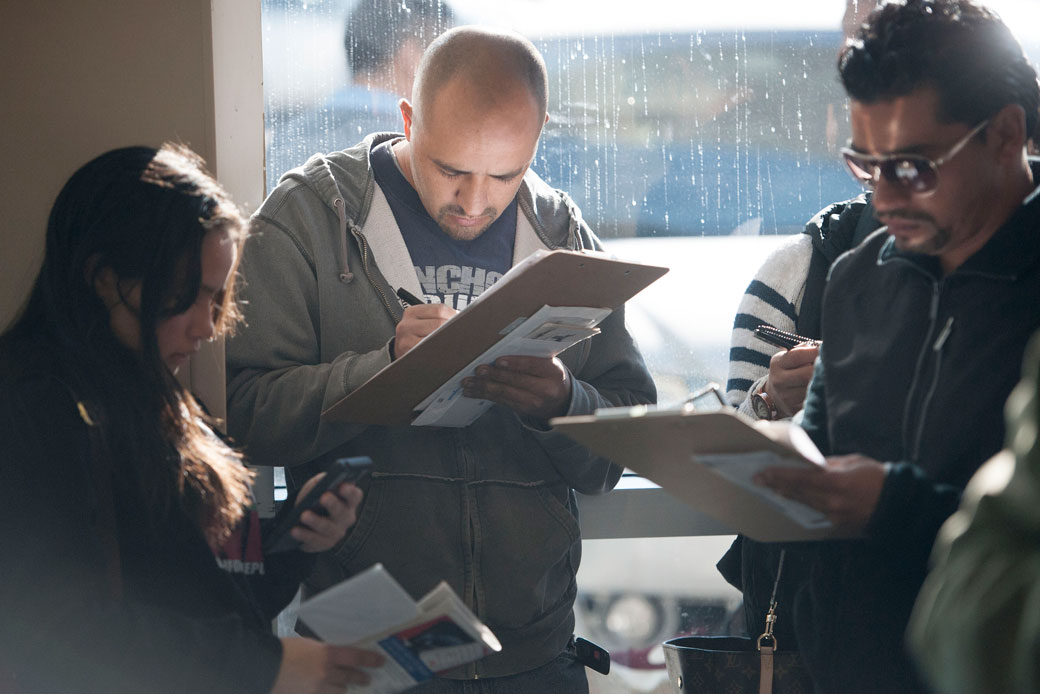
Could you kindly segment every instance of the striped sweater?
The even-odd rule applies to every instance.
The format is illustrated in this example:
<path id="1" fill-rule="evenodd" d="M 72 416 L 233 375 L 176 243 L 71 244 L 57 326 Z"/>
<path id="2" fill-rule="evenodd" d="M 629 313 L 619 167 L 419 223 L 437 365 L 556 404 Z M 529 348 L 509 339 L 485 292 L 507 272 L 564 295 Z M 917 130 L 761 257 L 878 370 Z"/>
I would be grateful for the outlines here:
<path id="1" fill-rule="evenodd" d="M 732 332 L 727 387 L 727 399 L 747 416 L 755 417 L 750 401 L 750 395 L 761 387 L 767 376 L 771 356 L 781 350 L 754 337 L 753 330 L 764 322 L 783 330 L 813 337 L 819 337 L 823 284 L 830 265 L 838 256 L 862 242 L 880 224 L 874 216 L 868 193 L 846 201 L 829 205 L 808 221 L 804 233 L 791 237 L 767 258 L 745 292 L 736 315 Z M 817 260 L 813 261 L 815 249 Z"/>
<path id="2" fill-rule="evenodd" d="M 755 417 L 750 401 L 750 394 L 756 391 L 766 379 L 771 356 L 781 350 L 754 337 L 753 330 L 764 322 L 786 331 L 796 332 L 798 314 L 804 294 L 812 250 L 812 239 L 808 234 L 800 233 L 791 237 L 767 258 L 746 290 L 738 308 L 731 337 L 727 386 L 727 400 L 747 416 Z"/>

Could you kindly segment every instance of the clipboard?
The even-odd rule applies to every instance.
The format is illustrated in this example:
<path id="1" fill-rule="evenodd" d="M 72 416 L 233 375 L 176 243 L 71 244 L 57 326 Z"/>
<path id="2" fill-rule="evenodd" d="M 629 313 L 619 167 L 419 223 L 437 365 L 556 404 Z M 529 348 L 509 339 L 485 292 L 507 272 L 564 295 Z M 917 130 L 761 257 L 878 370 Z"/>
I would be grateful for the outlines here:
<path id="1" fill-rule="evenodd" d="M 801 541 L 857 537 L 856 535 L 832 525 L 808 528 L 794 520 L 776 505 L 721 475 L 697 460 L 697 456 L 767 452 L 775 453 L 794 464 L 815 465 L 787 444 L 769 437 L 742 416 L 732 411 L 696 413 L 690 409 L 657 411 L 645 406 L 597 411 L 597 415 L 551 419 L 549 424 L 594 452 L 629 468 L 657 484 L 676 499 L 730 527 L 734 531 L 763 542 Z"/>
<path id="2" fill-rule="evenodd" d="M 668 268 L 613 259 L 605 255 L 562 250 L 536 252 L 520 263 L 470 305 L 423 339 L 414 347 L 322 413 L 322 418 L 374 425 L 408 425 L 413 417 L 415 408 L 444 383 L 501 339 L 510 329 L 546 305 L 617 309 L 638 292 L 668 272 Z"/>

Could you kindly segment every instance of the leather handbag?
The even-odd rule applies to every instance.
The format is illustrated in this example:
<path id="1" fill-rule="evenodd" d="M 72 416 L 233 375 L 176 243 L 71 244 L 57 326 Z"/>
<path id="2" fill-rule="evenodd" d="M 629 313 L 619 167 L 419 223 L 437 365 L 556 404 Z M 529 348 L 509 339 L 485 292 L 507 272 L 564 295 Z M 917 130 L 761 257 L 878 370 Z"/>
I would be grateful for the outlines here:
<path id="1" fill-rule="evenodd" d="M 665 642 L 664 647 L 666 666 L 676 694 L 813 694 L 812 681 L 797 651 L 780 651 L 773 630 L 776 620 L 776 594 L 785 555 L 782 551 L 764 631 L 757 639 L 745 637 L 709 637 L 692 636 L 676 638 Z"/>

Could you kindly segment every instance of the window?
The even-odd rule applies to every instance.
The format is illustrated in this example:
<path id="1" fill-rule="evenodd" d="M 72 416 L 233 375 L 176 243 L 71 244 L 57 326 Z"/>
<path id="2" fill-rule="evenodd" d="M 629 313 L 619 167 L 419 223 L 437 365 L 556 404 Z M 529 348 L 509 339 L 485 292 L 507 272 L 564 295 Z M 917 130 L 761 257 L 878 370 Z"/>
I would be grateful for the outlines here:
<path id="1" fill-rule="evenodd" d="M 311 153 L 348 147 L 374 129 L 400 129 L 396 101 L 410 92 L 411 71 L 423 45 L 453 23 L 486 23 L 511 28 L 531 38 L 544 56 L 550 75 L 549 118 L 532 168 L 551 184 L 570 193 L 595 231 L 617 256 L 671 266 L 672 271 L 628 306 L 628 322 L 657 381 L 662 404 L 676 404 L 707 381 L 725 382 L 730 330 L 739 299 L 750 278 L 769 252 L 825 205 L 860 192 L 844 171 L 837 152 L 849 136 L 848 113 L 834 63 L 844 37 L 842 27 L 873 8 L 873 0 L 811 0 L 795 4 L 773 0 L 736 0 L 726 3 L 645 0 L 605 3 L 588 0 L 447 0 L 424 19 L 418 16 L 431 0 L 390 0 L 378 23 L 344 42 L 345 19 L 357 0 L 265 0 L 263 20 L 268 187 L 287 169 L 302 164 Z M 594 692 L 667 691 L 659 642 L 680 633 L 724 633 L 742 630 L 738 593 L 724 584 L 713 566 L 729 544 L 729 537 L 680 537 L 668 518 L 644 532 L 649 539 L 614 538 L 586 540 L 577 602 L 578 632 L 612 650 L 617 666 L 609 679 L 589 675 Z M 1038 11 L 1028 0 L 992 0 L 1012 27 L 1039 27 Z M 1040 33 L 1034 29 L 1021 39 L 1035 57 Z M 380 67 L 373 64 L 380 49 L 394 57 Z M 380 48 L 380 37 L 402 50 Z"/>

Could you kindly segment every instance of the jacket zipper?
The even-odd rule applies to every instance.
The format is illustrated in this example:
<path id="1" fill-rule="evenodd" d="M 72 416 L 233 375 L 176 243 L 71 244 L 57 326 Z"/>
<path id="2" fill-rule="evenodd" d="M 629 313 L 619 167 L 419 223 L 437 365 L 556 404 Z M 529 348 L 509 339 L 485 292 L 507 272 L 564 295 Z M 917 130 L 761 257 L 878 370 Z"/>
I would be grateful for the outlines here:
<path id="1" fill-rule="evenodd" d="M 932 295 L 929 313 L 929 320 L 928 339 L 924 343 L 918 356 L 913 376 L 904 407 L 903 428 L 903 451 L 908 457 L 912 448 L 911 442 L 912 426 L 912 406 L 922 373 L 926 357 L 929 351 L 929 344 L 934 333 L 938 314 L 939 302 L 942 280 L 937 282 L 929 276 L 932 283 Z"/>
<path id="2" fill-rule="evenodd" d="M 469 535 L 468 541 L 469 559 L 466 568 L 466 580 L 469 584 L 467 592 L 462 597 L 477 618 L 483 620 L 482 607 L 479 600 L 479 592 L 476 585 L 479 573 L 477 569 L 478 555 L 478 545 L 476 515 L 476 496 L 472 486 L 464 485 L 463 495 L 465 502 L 466 523 Z M 464 430 L 456 430 L 452 432 L 455 445 L 458 451 L 459 459 L 469 468 L 469 457 L 466 452 Z M 479 679 L 478 664 L 479 660 L 464 665 L 467 678 Z M 466 469 L 460 471 L 465 479 L 473 478 L 473 471 Z"/>
<path id="3" fill-rule="evenodd" d="M 935 365 L 931 384 L 921 404 L 920 411 L 921 411 L 914 443 L 911 459 L 916 462 L 919 458 L 920 450 L 928 408 L 938 384 L 942 361 L 942 349 L 952 331 L 954 320 L 954 316 L 949 316 L 931 348 L 935 355 Z"/>
<path id="4" fill-rule="evenodd" d="M 942 360 L 942 350 L 953 329 L 954 317 L 948 316 L 941 329 L 936 333 L 939 316 L 939 308 L 944 279 L 932 280 L 932 295 L 929 313 L 929 322 L 928 337 L 920 351 L 909 391 L 906 399 L 903 422 L 903 450 L 910 462 L 916 462 L 919 456 L 929 407 L 939 383 Z M 912 426 L 913 405 L 928 353 L 934 354 L 934 365 L 928 389 L 921 400 L 918 408 L 916 426 Z"/>
<path id="5" fill-rule="evenodd" d="M 373 279 L 368 262 L 368 248 L 367 241 L 362 233 L 352 226 L 351 232 L 358 241 L 361 247 L 362 259 L 362 263 L 367 277 L 371 286 L 377 291 L 383 302 L 385 307 L 390 314 L 397 322 L 401 319 L 395 314 L 387 297 L 378 284 Z"/>

